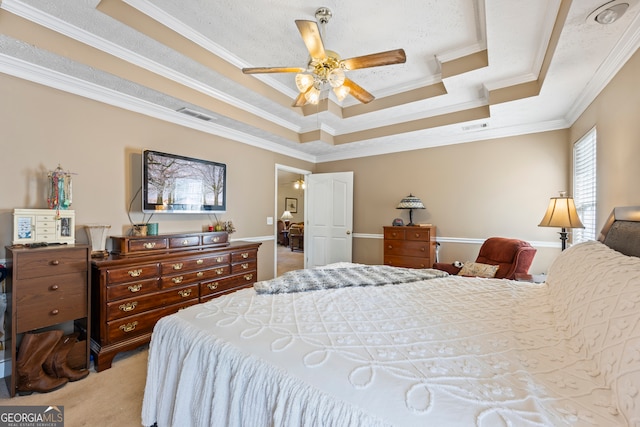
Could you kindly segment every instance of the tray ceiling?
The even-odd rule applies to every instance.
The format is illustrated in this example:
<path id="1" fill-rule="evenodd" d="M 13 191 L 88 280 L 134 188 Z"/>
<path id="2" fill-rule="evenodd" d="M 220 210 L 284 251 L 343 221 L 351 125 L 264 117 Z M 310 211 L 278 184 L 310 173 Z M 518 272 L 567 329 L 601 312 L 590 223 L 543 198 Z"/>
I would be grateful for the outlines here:
<path id="1" fill-rule="evenodd" d="M 0 0 L 0 72 L 16 76 L 158 118 L 314 162 L 336 160 L 569 127 L 640 45 L 640 8 L 636 0 L 629 0 L 630 7 L 618 21 L 608 25 L 597 24 L 590 15 L 606 2 L 590 0 L 549 0 L 527 1 L 499 0 L 467 0 L 388 2 L 326 0 L 312 6 L 284 0 L 184 0 Z M 314 20 L 315 9 L 329 6 L 333 14 L 323 33 L 324 47 L 338 52 L 344 58 L 400 48 L 406 50 L 407 63 L 346 72 L 349 77 L 376 97 L 370 104 L 362 104 L 349 96 L 341 103 L 331 95 L 317 106 L 290 107 L 297 94 L 295 74 L 243 75 L 242 67 L 281 66 L 305 67 L 309 56 L 294 22 L 298 19 Z"/>

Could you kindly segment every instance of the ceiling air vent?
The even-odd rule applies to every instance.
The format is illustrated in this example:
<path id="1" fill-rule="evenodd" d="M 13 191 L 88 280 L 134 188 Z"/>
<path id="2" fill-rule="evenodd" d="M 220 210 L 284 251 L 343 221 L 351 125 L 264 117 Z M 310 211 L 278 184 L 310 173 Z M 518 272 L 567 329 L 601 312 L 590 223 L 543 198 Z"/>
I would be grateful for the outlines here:
<path id="1" fill-rule="evenodd" d="M 462 126 L 462 130 L 465 131 L 471 131 L 483 129 L 487 127 L 488 127 L 488 123 L 484 122 L 485 123 L 480 123 L 468 125 L 466 126 Z"/>
<path id="2" fill-rule="evenodd" d="M 215 119 L 211 116 L 207 115 L 203 113 L 189 108 L 184 107 L 179 109 L 176 111 L 193 117 L 204 121 L 210 121 Z"/>

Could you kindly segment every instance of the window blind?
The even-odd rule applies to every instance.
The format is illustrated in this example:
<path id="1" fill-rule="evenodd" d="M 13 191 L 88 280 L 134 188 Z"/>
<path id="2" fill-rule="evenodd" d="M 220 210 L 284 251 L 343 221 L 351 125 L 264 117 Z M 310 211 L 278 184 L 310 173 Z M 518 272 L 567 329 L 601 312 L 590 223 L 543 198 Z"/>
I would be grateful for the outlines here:
<path id="1" fill-rule="evenodd" d="M 597 201 L 596 188 L 596 146 L 597 136 L 596 129 L 594 128 L 575 143 L 573 151 L 574 158 L 573 183 L 573 194 L 574 200 L 578 214 L 585 228 L 581 229 L 577 228 L 572 230 L 573 236 L 572 243 L 578 243 L 589 240 L 595 240 L 596 236 L 596 205 Z"/>

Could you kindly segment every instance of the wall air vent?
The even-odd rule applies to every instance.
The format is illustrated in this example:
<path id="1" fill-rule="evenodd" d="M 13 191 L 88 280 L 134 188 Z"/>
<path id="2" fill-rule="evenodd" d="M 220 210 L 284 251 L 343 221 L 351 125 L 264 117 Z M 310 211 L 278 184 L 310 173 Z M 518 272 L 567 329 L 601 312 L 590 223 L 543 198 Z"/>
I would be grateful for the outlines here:
<path id="1" fill-rule="evenodd" d="M 177 110 L 176 111 L 193 117 L 204 121 L 210 121 L 215 119 L 213 117 L 198 111 L 185 107 L 184 107 Z"/>

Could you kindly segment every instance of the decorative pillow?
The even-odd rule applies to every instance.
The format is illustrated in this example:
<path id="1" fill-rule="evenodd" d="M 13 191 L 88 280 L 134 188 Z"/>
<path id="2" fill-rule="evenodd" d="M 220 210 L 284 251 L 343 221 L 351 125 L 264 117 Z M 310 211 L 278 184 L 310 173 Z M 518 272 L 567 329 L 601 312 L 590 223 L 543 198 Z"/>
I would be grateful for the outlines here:
<path id="1" fill-rule="evenodd" d="M 473 262 L 466 262 L 458 273 L 458 275 L 465 276 L 471 276 L 487 278 L 494 278 L 499 266 L 497 265 L 492 265 Z"/>

